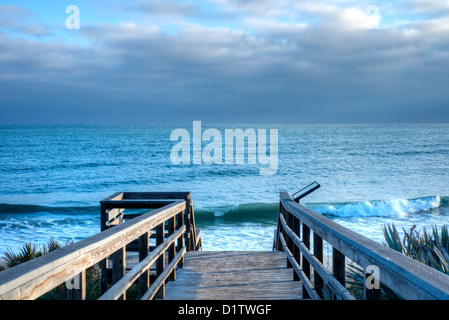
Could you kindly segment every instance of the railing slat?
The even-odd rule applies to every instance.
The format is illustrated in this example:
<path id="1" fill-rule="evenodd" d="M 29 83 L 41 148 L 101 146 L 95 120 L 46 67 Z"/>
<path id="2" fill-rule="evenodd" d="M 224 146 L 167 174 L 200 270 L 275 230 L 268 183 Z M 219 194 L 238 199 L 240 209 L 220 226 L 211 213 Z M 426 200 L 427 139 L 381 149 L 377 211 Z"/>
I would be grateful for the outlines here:
<path id="1" fill-rule="evenodd" d="M 333 248 L 332 251 L 332 264 L 333 274 L 336 280 L 340 282 L 344 287 L 345 285 L 345 256 L 340 252 L 337 249 Z"/>
<path id="2" fill-rule="evenodd" d="M 168 238 L 164 242 L 148 255 L 145 259 L 140 262 L 132 269 L 118 282 L 99 298 L 99 300 L 113 300 L 117 299 L 120 295 L 132 285 L 134 281 L 154 264 L 161 254 L 167 250 L 169 246 L 173 243 L 180 237 L 182 237 L 187 227 L 183 226 Z"/>
<path id="3" fill-rule="evenodd" d="M 163 251 L 159 256 L 156 262 L 156 276 L 158 279 L 163 272 L 165 268 L 165 251 Z M 156 246 L 160 246 L 164 242 L 165 230 L 165 223 L 163 222 L 157 227 L 156 236 Z M 164 298 L 165 296 L 165 283 L 162 283 L 159 290 L 157 294 L 158 298 Z"/>
<path id="4" fill-rule="evenodd" d="M 115 252 L 112 256 L 112 280 L 113 284 L 117 283 L 120 279 L 122 279 L 126 272 L 126 252 L 125 247 L 123 247 Z M 126 299 L 126 293 L 124 293 L 117 299 L 122 300 Z"/>
<path id="5" fill-rule="evenodd" d="M 312 284 L 308 278 L 304 273 L 300 267 L 298 263 L 294 258 L 286 243 L 284 236 L 280 233 L 280 243 L 288 259 L 291 263 L 292 267 L 297 274 L 301 281 L 305 290 L 303 293 L 303 297 L 305 292 L 307 292 L 308 299 L 309 298 L 310 298 L 314 300 L 320 300 L 320 297 L 315 290 L 315 289 Z"/>
<path id="6" fill-rule="evenodd" d="M 150 233 L 148 232 L 143 234 L 143 235 L 139 237 L 138 245 L 139 257 L 139 262 L 142 262 L 149 254 L 149 241 Z M 139 296 L 141 296 L 148 290 L 150 281 L 150 275 L 148 270 L 144 270 L 141 274 L 139 278 Z"/>
<path id="7" fill-rule="evenodd" d="M 319 235 L 314 232 L 313 235 L 313 252 L 315 257 L 319 262 L 319 263 L 323 264 L 323 240 Z M 323 280 L 318 272 L 317 272 L 315 267 L 314 268 L 315 270 L 314 275 L 314 282 L 315 288 L 320 297 L 323 297 L 323 293 L 322 291 L 324 287 L 324 283 Z"/>
<path id="8" fill-rule="evenodd" d="M 150 288 L 141 299 L 142 300 L 151 300 L 165 283 L 165 281 L 171 272 L 172 270 L 184 255 L 186 251 L 186 246 L 184 246 L 181 251 L 178 252 L 175 257 L 172 261 L 163 272 L 151 286 Z"/>
<path id="9" fill-rule="evenodd" d="M 315 273 L 318 273 L 322 278 L 324 282 L 340 299 L 349 300 L 354 300 L 354 298 L 347 290 L 332 274 L 309 250 L 304 244 L 299 237 L 295 235 L 291 229 L 286 226 L 285 220 L 281 216 L 281 222 L 288 236 L 292 237 L 293 242 L 297 245 L 301 252 L 304 257 L 308 260 L 310 264 L 314 269 Z"/>
<path id="10" fill-rule="evenodd" d="M 307 225 L 303 223 L 302 226 L 302 237 L 304 246 L 309 250 L 310 248 L 310 229 Z M 307 278 L 310 279 L 311 270 L 310 268 L 310 264 L 307 258 L 303 255 L 302 254 L 301 265 L 301 266 Z M 304 298 L 309 298 L 306 294 Z"/>

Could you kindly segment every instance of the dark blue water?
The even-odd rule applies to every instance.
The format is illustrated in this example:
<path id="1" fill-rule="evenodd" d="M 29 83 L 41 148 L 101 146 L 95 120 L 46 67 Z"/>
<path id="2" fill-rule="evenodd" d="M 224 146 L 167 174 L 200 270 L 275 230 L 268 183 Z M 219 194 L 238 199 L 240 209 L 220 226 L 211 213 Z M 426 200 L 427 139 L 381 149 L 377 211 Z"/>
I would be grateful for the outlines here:
<path id="1" fill-rule="evenodd" d="M 259 175 L 261 164 L 194 164 L 174 165 L 170 159 L 170 152 L 175 143 L 170 140 L 170 133 L 177 128 L 184 128 L 192 133 L 192 125 L 151 127 L 137 126 L 0 126 L 0 251 L 17 248 L 27 241 L 45 243 L 51 236 L 64 241 L 82 239 L 99 231 L 99 201 L 117 191 L 192 191 L 197 225 L 203 229 L 204 250 L 270 250 L 274 231 L 279 191 L 293 192 L 310 182 L 317 181 L 323 186 L 303 200 L 307 206 L 352 229 L 378 241 L 382 241 L 382 224 L 393 222 L 399 227 L 442 225 L 449 223 L 449 125 L 286 125 L 215 125 L 203 123 L 203 129 L 215 128 L 222 132 L 227 128 L 279 129 L 278 172 L 270 176 Z"/>

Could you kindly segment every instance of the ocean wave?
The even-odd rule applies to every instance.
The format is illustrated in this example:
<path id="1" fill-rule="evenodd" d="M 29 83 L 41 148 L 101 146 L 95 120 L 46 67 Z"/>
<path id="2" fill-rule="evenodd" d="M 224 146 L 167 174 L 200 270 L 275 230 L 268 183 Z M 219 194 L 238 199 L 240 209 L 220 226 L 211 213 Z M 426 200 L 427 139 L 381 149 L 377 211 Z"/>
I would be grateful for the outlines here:
<path id="1" fill-rule="evenodd" d="M 241 221 L 249 220 L 268 219 L 276 219 L 278 211 L 279 205 L 278 203 L 248 203 L 246 204 L 223 206 L 200 208 L 195 208 L 195 214 L 198 218 L 203 220 L 209 218 L 218 218 L 222 217 L 228 219 L 237 219 Z"/>
<path id="2" fill-rule="evenodd" d="M 431 196 L 422 198 L 408 199 L 378 200 L 337 203 L 304 203 L 303 205 L 321 214 L 332 217 L 395 217 L 424 212 L 436 209 L 446 209 L 439 212 L 449 213 L 449 197 L 437 196 Z M 235 205 L 193 207 L 197 218 L 203 220 L 222 218 L 228 220 L 250 221 L 259 220 L 276 220 L 279 206 L 279 203 L 247 203 Z M 83 214 L 100 214 L 100 206 L 44 206 L 24 204 L 12 204 L 0 203 L 0 214 L 25 214 L 48 213 L 78 215 Z"/>
<path id="3" fill-rule="evenodd" d="M 326 216 L 335 217 L 399 217 L 440 208 L 448 209 L 446 212 L 449 214 L 449 197 L 433 196 L 419 198 L 411 199 L 379 200 L 338 203 L 318 203 L 302 204 L 306 207 Z M 265 219 L 271 219 L 277 215 L 279 203 L 253 203 L 251 204 L 243 204 L 232 206 L 225 206 L 196 209 L 195 213 L 204 218 L 204 216 L 217 217 L 231 218 L 242 220 Z"/>
<path id="4" fill-rule="evenodd" d="M 447 208 L 449 203 L 449 197 L 432 196 L 413 199 L 403 199 L 381 200 L 354 202 L 326 204 L 310 204 L 304 205 L 320 214 L 340 217 L 395 217 L 401 216 L 400 217 L 415 213 L 428 211 L 433 209 L 442 208 Z"/>

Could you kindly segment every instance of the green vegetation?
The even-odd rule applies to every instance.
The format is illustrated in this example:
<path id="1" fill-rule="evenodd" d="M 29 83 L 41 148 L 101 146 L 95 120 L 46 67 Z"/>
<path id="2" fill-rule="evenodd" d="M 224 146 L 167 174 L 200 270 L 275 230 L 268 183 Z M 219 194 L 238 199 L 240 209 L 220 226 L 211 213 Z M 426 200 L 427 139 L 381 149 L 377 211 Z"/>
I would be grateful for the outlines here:
<path id="1" fill-rule="evenodd" d="M 51 238 L 46 244 L 41 247 L 32 243 L 25 243 L 18 253 L 16 253 L 9 249 L 3 253 L 3 258 L 7 264 L 0 268 L 0 271 L 13 267 L 17 265 L 39 257 L 64 246 L 55 239 Z M 99 265 L 94 265 L 86 270 L 86 300 L 97 300 L 101 295 L 101 271 Z M 64 283 L 41 296 L 38 300 L 65 300 L 67 296 L 67 289 L 65 283 Z M 138 299 L 138 286 L 134 283 L 127 291 L 127 300 L 133 300 Z M 65 245 L 72 243 L 68 242 Z"/>
<path id="2" fill-rule="evenodd" d="M 53 238 L 51 238 L 46 244 L 41 247 L 32 243 L 25 243 L 18 253 L 16 253 L 9 249 L 3 254 L 3 258 L 6 264 L 0 270 L 4 270 L 39 257 L 64 246 L 60 242 Z M 87 299 L 95 299 L 100 296 L 100 272 L 98 266 L 93 266 L 86 271 L 86 295 Z M 61 284 L 52 290 L 41 296 L 38 300 L 64 300 L 67 296 L 67 290 L 65 285 Z M 68 242 L 65 245 L 72 243 Z"/>
<path id="3" fill-rule="evenodd" d="M 44 245 L 40 249 L 36 244 L 28 243 L 24 244 L 19 253 L 13 253 L 10 248 L 5 252 L 3 257 L 6 262 L 6 268 L 9 268 L 19 264 L 33 259 L 55 250 L 63 246 L 57 240 L 52 238 L 48 241 L 46 245 Z"/>
<path id="4" fill-rule="evenodd" d="M 424 229 L 419 231 L 414 225 L 408 232 L 403 229 L 404 236 L 401 238 L 395 226 L 391 224 L 382 227 L 386 245 L 390 248 L 399 252 L 411 258 L 427 265 L 439 271 L 449 275 L 449 234 L 448 225 L 443 225 L 439 231 L 437 226 L 433 226 L 431 233 Z M 364 270 L 360 267 L 352 264 L 346 274 L 348 289 L 356 298 L 363 298 L 364 278 Z M 381 299 L 401 299 L 391 289 L 381 284 Z"/>
<path id="5" fill-rule="evenodd" d="M 389 226 L 384 226 L 383 230 L 386 243 L 389 247 L 411 258 L 421 262 L 439 271 L 449 275 L 449 233 L 447 225 L 443 225 L 439 232 L 437 226 L 433 226 L 431 232 L 427 232 L 424 228 L 422 231 L 417 231 L 415 226 L 412 227 L 409 232 L 404 231 L 404 236 L 402 241 L 394 225 Z"/>

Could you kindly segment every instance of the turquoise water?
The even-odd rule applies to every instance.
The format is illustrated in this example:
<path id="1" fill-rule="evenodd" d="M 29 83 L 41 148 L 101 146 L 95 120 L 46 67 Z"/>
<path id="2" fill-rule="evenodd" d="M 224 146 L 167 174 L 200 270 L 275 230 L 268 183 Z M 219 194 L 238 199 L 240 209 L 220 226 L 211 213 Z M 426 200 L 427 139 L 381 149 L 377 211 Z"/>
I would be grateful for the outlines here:
<path id="1" fill-rule="evenodd" d="M 175 165 L 170 160 L 170 152 L 175 143 L 170 140 L 170 133 L 177 128 L 184 128 L 191 132 L 192 125 L 180 125 L 152 127 L 136 126 L 0 126 L 0 251 L 19 248 L 26 242 L 45 243 L 51 236 L 64 241 L 79 240 L 99 232 L 99 201 L 117 191 L 192 191 L 197 224 L 202 229 L 204 250 L 270 250 L 276 222 L 277 201 L 280 191 L 294 192 L 313 181 L 318 181 L 322 187 L 302 201 L 305 205 L 353 230 L 378 241 L 382 241 L 382 224 L 395 223 L 398 227 L 407 229 L 415 224 L 420 228 L 449 223 L 449 125 L 442 124 L 380 125 L 216 125 L 203 123 L 203 129 L 215 128 L 222 132 L 229 128 L 278 129 L 278 172 L 270 176 L 259 175 L 260 164 L 191 164 Z"/>

